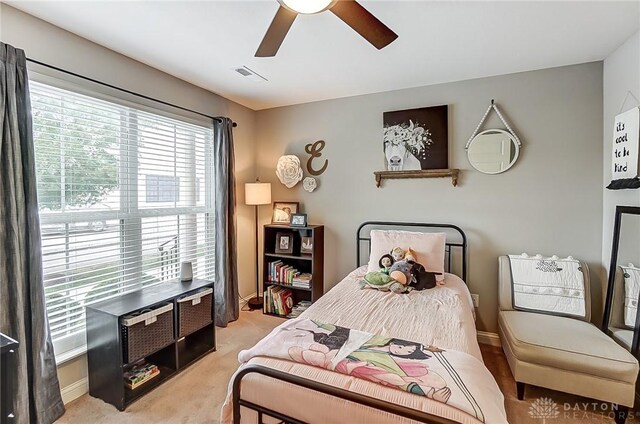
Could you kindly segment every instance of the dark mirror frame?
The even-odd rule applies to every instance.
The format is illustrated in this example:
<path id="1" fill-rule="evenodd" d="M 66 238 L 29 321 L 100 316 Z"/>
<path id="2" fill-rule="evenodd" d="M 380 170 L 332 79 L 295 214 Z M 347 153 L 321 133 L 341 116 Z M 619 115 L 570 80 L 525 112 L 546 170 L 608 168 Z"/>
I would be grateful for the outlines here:
<path id="1" fill-rule="evenodd" d="M 611 254 L 611 260 L 608 275 L 608 280 L 604 312 L 601 330 L 606 334 L 609 334 L 609 323 L 611 318 L 615 285 L 615 279 L 617 266 L 622 218 L 624 214 L 633 215 L 640 215 L 640 207 L 630 206 L 616 206 L 613 233 L 613 238 Z M 637 313 L 636 316 L 632 344 L 629 351 L 638 358 L 640 343 L 640 313 Z"/>

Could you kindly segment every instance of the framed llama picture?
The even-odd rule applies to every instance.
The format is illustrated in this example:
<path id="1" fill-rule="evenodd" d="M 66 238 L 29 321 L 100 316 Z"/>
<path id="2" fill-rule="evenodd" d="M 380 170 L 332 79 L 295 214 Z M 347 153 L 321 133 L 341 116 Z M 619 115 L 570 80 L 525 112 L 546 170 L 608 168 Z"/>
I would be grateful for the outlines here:
<path id="1" fill-rule="evenodd" d="M 442 169 L 448 169 L 448 105 L 428 107 L 388 112 L 383 113 L 383 147 L 387 171 L 396 171 Z"/>

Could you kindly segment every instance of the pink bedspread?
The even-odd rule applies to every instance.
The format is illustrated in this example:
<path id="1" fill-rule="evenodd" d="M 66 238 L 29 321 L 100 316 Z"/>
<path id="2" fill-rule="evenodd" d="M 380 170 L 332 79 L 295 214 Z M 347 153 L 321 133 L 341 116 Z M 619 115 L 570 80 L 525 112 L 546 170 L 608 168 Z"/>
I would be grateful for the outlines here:
<path id="1" fill-rule="evenodd" d="M 460 365 L 472 383 L 482 385 L 481 401 L 483 418 L 467 411 L 428 397 L 420 396 L 359 378 L 287 359 L 241 354 L 239 359 L 243 364 L 258 364 L 418 410 L 450 419 L 462 423 L 507 423 L 503 397 L 482 361 L 476 335 L 473 311 L 466 286 L 457 276 L 446 274 L 446 285 L 429 290 L 402 295 L 359 289 L 357 282 L 365 271 L 361 267 L 348 276 L 308 309 L 301 317 L 389 337 L 412 340 L 427 346 L 435 346 L 464 355 L 466 365 Z M 350 423 L 414 423 L 414 421 L 308 390 L 263 376 L 250 375 L 243 379 L 242 398 L 311 423 L 344 423 L 346 413 Z M 221 415 L 221 422 L 228 423 L 232 420 L 231 387 Z M 242 422 L 256 423 L 254 412 L 242 409 Z M 256 349 L 266 338 L 248 351 L 256 353 Z M 281 324 L 287 326 L 292 320 Z"/>

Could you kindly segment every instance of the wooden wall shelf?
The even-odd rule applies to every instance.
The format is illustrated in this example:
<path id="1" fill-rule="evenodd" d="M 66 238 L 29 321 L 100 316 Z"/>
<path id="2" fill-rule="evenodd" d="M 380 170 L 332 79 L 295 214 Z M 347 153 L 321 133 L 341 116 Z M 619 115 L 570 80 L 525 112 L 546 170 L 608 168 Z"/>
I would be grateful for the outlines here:
<path id="1" fill-rule="evenodd" d="M 457 186 L 459 171 L 459 169 L 436 169 L 434 170 L 423 170 L 401 171 L 378 171 L 374 172 L 377 187 L 381 187 L 382 180 L 387 179 L 399 179 L 422 178 L 442 178 L 451 177 L 453 187 Z"/>

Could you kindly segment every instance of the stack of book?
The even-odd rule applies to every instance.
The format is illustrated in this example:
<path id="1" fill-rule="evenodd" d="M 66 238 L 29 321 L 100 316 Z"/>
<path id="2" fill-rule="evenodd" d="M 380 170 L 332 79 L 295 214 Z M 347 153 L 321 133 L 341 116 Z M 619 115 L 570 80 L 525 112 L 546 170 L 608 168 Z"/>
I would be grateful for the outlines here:
<path id="1" fill-rule="evenodd" d="M 268 286 L 264 293 L 263 312 L 285 316 L 292 312 L 293 306 L 293 295 L 292 290 L 277 286 Z"/>
<path id="2" fill-rule="evenodd" d="M 149 381 L 160 374 L 159 368 L 155 365 L 142 360 L 137 363 L 128 371 L 124 373 L 124 380 L 127 387 L 133 390 Z"/>
<path id="3" fill-rule="evenodd" d="M 312 275 L 307 273 L 303 273 L 295 276 L 292 279 L 292 287 L 307 288 L 311 288 L 311 285 Z"/>
<path id="4" fill-rule="evenodd" d="M 269 269 L 268 280 L 271 282 L 276 282 L 282 284 L 293 285 L 293 280 L 301 274 L 297 269 L 289 265 L 284 264 L 281 260 L 269 263 Z"/>
<path id="5" fill-rule="evenodd" d="M 287 316 L 287 318 L 295 318 L 297 317 L 303 312 L 311 305 L 311 301 L 301 301 L 293 307 L 291 311 Z"/>

